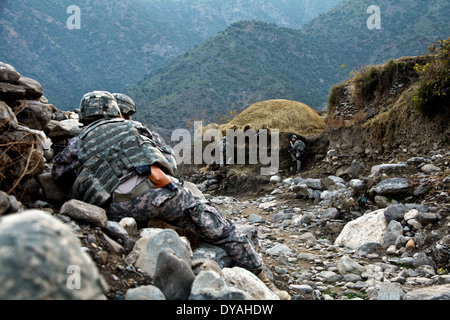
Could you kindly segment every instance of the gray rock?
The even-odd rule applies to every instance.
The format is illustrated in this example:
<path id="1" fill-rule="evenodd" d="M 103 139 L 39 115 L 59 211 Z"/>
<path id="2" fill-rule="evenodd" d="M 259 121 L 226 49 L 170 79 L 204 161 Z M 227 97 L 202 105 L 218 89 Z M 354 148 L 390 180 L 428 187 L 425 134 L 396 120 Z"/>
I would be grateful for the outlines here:
<path id="1" fill-rule="evenodd" d="M 421 163 L 425 163 L 430 161 L 430 159 L 425 157 L 413 157 L 407 160 L 408 165 L 409 164 L 412 165 L 420 165 Z"/>
<path id="2" fill-rule="evenodd" d="M 263 218 L 260 216 L 255 214 L 251 214 L 249 217 L 249 222 L 254 223 L 263 223 L 264 225 L 265 221 L 264 218 Z"/>
<path id="3" fill-rule="evenodd" d="M 276 176 L 272 176 L 270 179 L 270 182 L 274 184 L 280 183 L 281 181 L 281 177 L 277 175 L 274 175 Z"/>
<path id="4" fill-rule="evenodd" d="M 357 249 L 364 244 L 370 242 L 382 243 L 384 234 L 387 228 L 387 222 L 384 213 L 384 209 L 383 209 L 368 213 L 346 224 L 341 232 L 335 241 L 335 245 L 342 245 L 353 249 Z"/>
<path id="5" fill-rule="evenodd" d="M 322 279 L 323 278 L 326 283 L 334 283 L 342 280 L 343 278 L 343 276 L 336 273 L 332 271 L 323 271 L 319 273 L 319 275 Z"/>
<path id="6" fill-rule="evenodd" d="M 159 288 L 158 288 L 154 286 L 151 285 L 147 286 L 143 286 L 136 288 L 128 289 L 126 293 L 125 298 L 127 300 L 166 300 L 164 295 Z"/>
<path id="7" fill-rule="evenodd" d="M 47 200 L 59 202 L 69 198 L 71 196 L 65 192 L 61 188 L 55 181 L 50 172 L 44 172 L 38 176 L 38 179 L 42 187 L 44 196 Z"/>
<path id="8" fill-rule="evenodd" d="M 299 185 L 294 185 L 289 188 L 292 190 L 292 191 L 300 196 L 306 197 L 310 197 L 310 193 L 311 194 L 309 190 L 310 190 L 306 184 L 297 184 Z"/>
<path id="9" fill-rule="evenodd" d="M 60 210 L 60 214 L 65 215 L 78 220 L 84 221 L 103 228 L 107 226 L 107 218 L 106 211 L 102 208 L 74 199 L 72 199 L 63 204 Z"/>
<path id="10" fill-rule="evenodd" d="M 340 274 L 344 276 L 344 275 L 349 274 L 359 274 L 359 275 L 365 271 L 365 268 L 355 261 L 349 257 L 347 256 L 343 256 L 340 260 L 337 265 L 337 268 Z"/>
<path id="11" fill-rule="evenodd" d="M 121 221 L 119 223 L 126 231 L 129 235 L 133 235 L 137 233 L 137 223 L 135 219 L 130 217 L 128 217 L 121 219 Z"/>
<path id="12" fill-rule="evenodd" d="M 288 219 L 291 219 L 293 215 L 293 213 L 289 213 L 279 212 L 280 213 L 275 214 L 270 217 L 270 221 L 273 222 L 281 222 Z"/>
<path id="13" fill-rule="evenodd" d="M 226 285 L 224 279 L 219 276 L 216 272 L 210 271 L 202 271 L 195 279 L 192 285 L 189 300 L 254 300 L 249 293 L 243 290 L 233 287 Z"/>
<path id="14" fill-rule="evenodd" d="M 437 266 L 435 262 L 424 253 L 422 252 L 418 252 L 414 257 L 414 259 L 413 266 L 417 268 L 421 266 L 427 265 L 431 266 L 436 270 L 437 270 Z"/>
<path id="15" fill-rule="evenodd" d="M 192 261 L 191 268 L 195 275 L 197 275 L 201 273 L 199 272 L 206 271 L 211 271 L 215 272 L 222 277 L 223 277 L 222 269 L 220 267 L 217 263 L 217 262 L 211 259 L 205 258 L 206 259 L 201 258 L 203 259 L 197 259 Z"/>
<path id="16" fill-rule="evenodd" d="M 405 295 L 405 293 L 401 288 L 401 287 L 397 285 L 392 283 L 386 282 L 387 283 L 382 283 L 378 292 L 377 299 L 380 300 L 402 300 Z"/>
<path id="17" fill-rule="evenodd" d="M 14 107 L 13 110 L 16 114 L 17 119 L 20 123 L 24 124 L 31 129 L 40 130 L 44 130 L 51 119 L 53 110 L 51 105 L 42 103 L 38 101 L 30 100 L 22 100 L 19 105 Z"/>
<path id="18" fill-rule="evenodd" d="M 310 285 L 304 284 L 300 285 L 290 285 L 289 287 L 294 290 L 297 291 L 302 294 L 307 294 L 311 293 L 314 290 Z"/>
<path id="19" fill-rule="evenodd" d="M 387 207 L 385 211 L 384 210 L 384 214 L 388 222 L 389 222 L 392 220 L 400 221 L 403 217 L 404 213 L 408 211 L 408 209 L 405 205 L 401 204 L 396 204 L 398 205 L 394 205 Z"/>
<path id="20" fill-rule="evenodd" d="M 50 120 L 46 127 L 47 134 L 50 138 L 63 137 L 74 137 L 78 135 L 81 131 L 80 123 L 75 119 L 68 119 L 62 121 Z"/>
<path id="21" fill-rule="evenodd" d="M 355 254 L 357 257 L 366 257 L 371 254 L 381 254 L 383 249 L 382 245 L 380 243 L 372 242 L 368 242 L 359 247 L 356 251 Z"/>
<path id="22" fill-rule="evenodd" d="M 20 77 L 20 79 L 18 79 L 17 83 L 25 88 L 26 92 L 25 98 L 28 99 L 34 100 L 38 100 L 42 95 L 43 91 L 41 84 L 37 81 L 33 79 L 25 77 Z"/>
<path id="23" fill-rule="evenodd" d="M 5 102 L 1 101 L 0 102 L 0 130 L 4 131 L 17 129 L 18 125 L 18 121 L 16 116 L 12 110 Z"/>
<path id="24" fill-rule="evenodd" d="M 382 181 L 379 183 L 373 188 L 370 191 L 380 195 L 400 195 L 409 192 L 411 186 L 411 182 L 408 179 L 404 178 L 390 178 L 392 179 L 387 179 Z"/>
<path id="25" fill-rule="evenodd" d="M 190 294 L 192 284 L 195 278 L 195 276 L 189 264 L 184 260 L 179 258 L 172 249 L 166 248 L 161 250 L 158 256 L 153 279 L 156 287 L 158 287 L 164 294 L 167 300 L 186 300 Z"/>
<path id="26" fill-rule="evenodd" d="M 125 250 L 127 252 L 131 251 L 134 245 L 134 241 L 131 239 L 128 233 L 122 226 L 119 222 L 107 221 L 107 224 L 105 228 L 104 227 L 104 232 L 110 236 L 121 241 Z"/>
<path id="27" fill-rule="evenodd" d="M 327 220 L 338 219 L 340 215 L 340 211 L 335 208 L 331 208 L 327 209 L 323 212 L 320 215 L 320 220 Z"/>
<path id="28" fill-rule="evenodd" d="M 317 190 L 325 190 L 325 188 L 323 184 L 322 183 L 321 179 L 306 178 L 304 182 L 308 187 Z"/>
<path id="29" fill-rule="evenodd" d="M 400 163 L 396 164 L 382 164 L 374 166 L 371 169 L 371 174 L 374 175 L 379 175 L 384 173 L 389 174 L 387 173 L 392 173 L 398 171 L 404 170 L 409 168 L 408 164 L 406 163 Z"/>
<path id="30" fill-rule="evenodd" d="M 431 173 L 440 172 L 443 170 L 433 164 L 425 164 L 425 165 L 421 167 L 421 170 L 426 173 Z"/>
<path id="31" fill-rule="evenodd" d="M 20 79 L 20 75 L 13 66 L 3 62 L 0 62 L 0 82 L 15 82 L 19 80 Z"/>
<path id="32" fill-rule="evenodd" d="M 168 248 L 173 250 L 178 257 L 190 263 L 192 256 L 192 251 L 189 245 L 182 241 L 176 232 L 170 229 L 166 229 L 160 231 L 153 235 L 143 237 L 137 241 L 131 254 L 137 253 L 137 257 L 134 266 L 141 269 L 153 278 L 155 274 L 156 266 L 159 254 L 162 250 Z"/>
<path id="33" fill-rule="evenodd" d="M 108 287 L 90 256 L 82 250 L 81 243 L 78 238 L 69 227 L 49 214 L 36 210 L 30 210 L 24 212 L 5 216 L 0 219 L 0 282 L 2 286 L 0 293 L 0 300 L 42 300 L 46 299 L 63 300 L 72 299 L 76 300 L 85 299 L 93 299 L 107 292 Z"/>
<path id="34" fill-rule="evenodd" d="M 110 250 L 111 250 L 121 255 L 122 254 L 125 252 L 124 247 L 109 237 L 104 233 L 103 232 L 103 237 L 107 244 Z"/>
<path id="35" fill-rule="evenodd" d="M 385 249 L 391 245 L 395 245 L 396 241 L 399 236 L 403 236 L 403 227 L 400 222 L 399 222 L 395 220 L 391 220 L 389 223 L 386 231 L 383 238 L 383 245 Z"/>
<path id="36" fill-rule="evenodd" d="M 365 183 L 362 180 L 358 179 L 353 179 L 349 181 L 349 186 L 353 188 L 355 192 L 359 193 L 363 193 L 366 191 L 367 187 Z"/>
<path id="37" fill-rule="evenodd" d="M 3 191 L 0 190 L 0 216 L 9 210 L 10 206 L 10 201 L 7 193 Z"/>
<path id="38" fill-rule="evenodd" d="M 343 278 L 343 281 L 348 282 L 357 283 L 355 282 L 362 281 L 362 277 L 358 274 L 348 273 L 350 274 L 345 274 Z"/>
<path id="39" fill-rule="evenodd" d="M 225 283 L 229 286 L 248 292 L 253 299 L 258 300 L 279 300 L 278 296 L 277 296 L 255 275 L 249 271 L 245 269 L 238 267 L 232 268 L 225 268 L 222 270 L 224 277 Z"/>
<path id="40" fill-rule="evenodd" d="M 283 244 L 277 244 L 271 248 L 266 250 L 266 253 L 270 255 L 279 256 L 290 254 L 292 253 L 292 250 L 287 246 Z"/>
<path id="41" fill-rule="evenodd" d="M 445 285 L 440 285 L 428 287 L 417 289 L 410 291 L 404 296 L 403 300 L 450 300 L 450 284 L 443 284 Z"/>
<path id="42" fill-rule="evenodd" d="M 9 101 L 10 100 L 18 100 L 23 99 L 25 98 L 26 90 L 23 86 L 4 82 L 0 82 L 0 99 Z"/>
<path id="43" fill-rule="evenodd" d="M 425 225 L 436 223 L 439 219 L 437 214 L 436 213 L 428 212 L 419 212 L 417 215 L 417 219 L 420 223 L 423 226 L 427 226 Z"/>

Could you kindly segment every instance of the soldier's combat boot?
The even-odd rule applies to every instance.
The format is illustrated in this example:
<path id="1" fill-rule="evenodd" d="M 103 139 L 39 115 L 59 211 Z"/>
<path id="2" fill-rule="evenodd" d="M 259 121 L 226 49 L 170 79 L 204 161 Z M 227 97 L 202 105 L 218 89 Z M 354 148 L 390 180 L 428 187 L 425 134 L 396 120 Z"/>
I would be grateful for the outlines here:
<path id="1" fill-rule="evenodd" d="M 281 299 L 279 300 L 290 300 L 291 298 L 289 294 L 285 291 L 279 290 L 273 283 L 269 278 L 266 272 L 264 270 L 256 276 L 273 292 Z"/>

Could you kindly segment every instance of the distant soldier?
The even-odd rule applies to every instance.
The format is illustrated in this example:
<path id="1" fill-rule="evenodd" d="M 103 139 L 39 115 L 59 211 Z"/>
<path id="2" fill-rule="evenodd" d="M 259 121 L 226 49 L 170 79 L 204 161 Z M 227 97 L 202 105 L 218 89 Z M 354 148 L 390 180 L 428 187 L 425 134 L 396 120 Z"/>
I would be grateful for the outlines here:
<path id="1" fill-rule="evenodd" d="M 203 198 L 195 195 L 183 186 L 183 182 L 173 177 L 172 167 L 152 140 L 140 134 L 133 122 L 123 119 L 116 100 L 109 92 L 95 91 L 85 95 L 81 101 L 80 112 L 80 121 L 86 126 L 64 151 L 55 157 L 52 173 L 56 181 L 69 177 L 72 170 L 77 173 L 73 189 L 77 199 L 105 208 L 109 220 L 118 221 L 126 217 L 133 217 L 140 227 L 145 227 L 150 219 L 160 219 L 174 226 L 188 230 L 196 234 L 202 241 L 219 246 L 226 251 L 237 265 L 254 273 L 281 299 L 287 300 L 291 298 L 287 292 L 279 290 L 269 279 L 264 269 L 263 261 L 245 234 L 239 233 L 234 223 L 223 216 L 221 211 Z"/>
<path id="2" fill-rule="evenodd" d="M 292 135 L 291 138 L 290 142 L 291 146 L 289 150 L 290 153 L 293 160 L 296 164 L 296 173 L 300 173 L 301 171 L 301 156 L 305 149 L 305 144 L 301 141 L 297 135 Z"/>
<path id="3" fill-rule="evenodd" d="M 223 137 L 220 143 L 219 142 L 219 146 L 220 160 L 219 158 L 220 163 L 220 167 L 225 167 L 223 166 L 227 165 L 231 164 L 232 159 L 231 155 L 229 155 L 227 151 L 230 147 L 230 143 L 228 142 L 227 141 L 227 136 Z"/>

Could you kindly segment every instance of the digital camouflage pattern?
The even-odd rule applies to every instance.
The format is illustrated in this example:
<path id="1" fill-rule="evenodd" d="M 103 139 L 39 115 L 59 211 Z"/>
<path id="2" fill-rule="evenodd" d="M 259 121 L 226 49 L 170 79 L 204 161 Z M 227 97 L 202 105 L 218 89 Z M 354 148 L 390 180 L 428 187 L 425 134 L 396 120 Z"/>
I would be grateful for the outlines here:
<path id="1" fill-rule="evenodd" d="M 124 94 L 120 93 L 113 93 L 113 95 L 117 102 L 122 114 L 125 115 L 132 114 L 136 113 L 136 107 L 134 101 L 128 96 Z"/>
<path id="2" fill-rule="evenodd" d="M 150 130 L 142 123 L 137 121 L 131 120 L 131 116 L 136 113 L 137 109 L 135 103 L 132 98 L 127 95 L 120 93 L 112 93 L 117 102 L 123 116 L 134 123 L 140 134 L 145 136 L 149 138 L 155 142 L 166 158 L 172 167 L 172 171 L 176 173 L 177 166 L 176 156 L 172 149 L 158 133 Z"/>
<path id="3" fill-rule="evenodd" d="M 302 152 L 303 152 L 305 148 L 305 144 L 300 140 L 296 137 L 296 139 L 291 146 L 290 153 L 293 160 L 296 164 L 297 168 L 297 172 L 300 172 L 301 168 L 301 160 Z"/>
<path id="4" fill-rule="evenodd" d="M 0 220 L 0 300 L 85 300 L 95 299 L 108 291 L 108 286 L 100 274 L 96 265 L 88 254 L 82 251 L 80 241 L 70 228 L 60 221 L 46 213 L 36 210 L 30 210 L 24 212 L 3 217 Z"/>
<path id="5" fill-rule="evenodd" d="M 102 118 L 111 118 L 120 117 L 122 115 L 116 100 L 112 94 L 108 92 L 102 91 L 94 91 L 84 95 L 80 103 L 80 108 L 79 121 L 86 125 L 92 122 Z"/>
<path id="6" fill-rule="evenodd" d="M 145 125 L 137 121 L 131 120 L 129 121 L 133 122 L 140 134 L 149 138 L 156 143 L 157 146 L 163 154 L 169 163 L 171 167 L 173 172 L 177 172 L 178 166 L 176 156 L 173 150 L 166 142 L 161 135 L 154 131 L 149 130 Z"/>
<path id="7" fill-rule="evenodd" d="M 139 167 L 156 165 L 168 174 L 173 174 L 171 166 L 152 140 L 140 134 L 132 122 L 121 118 L 103 119 L 92 123 L 79 134 L 78 156 L 81 166 L 78 171 L 74 187 L 75 196 L 80 200 L 102 207 L 109 199 L 113 191 L 123 182 L 121 179 Z"/>
<path id="8" fill-rule="evenodd" d="M 263 262 L 261 258 L 246 235 L 238 232 L 232 221 L 224 217 L 220 210 L 210 203 L 195 195 L 188 189 L 183 186 L 181 181 L 171 176 L 172 181 L 178 186 L 178 190 L 173 191 L 166 188 L 160 189 L 151 189 L 140 196 L 129 202 L 113 203 L 106 209 L 109 219 L 113 221 L 119 221 L 123 218 L 128 217 L 133 217 L 141 227 L 145 227 L 150 219 L 160 219 L 174 226 L 188 230 L 196 234 L 202 241 L 219 246 L 225 250 L 232 258 L 236 265 L 246 269 L 256 274 L 262 271 L 263 267 Z"/>

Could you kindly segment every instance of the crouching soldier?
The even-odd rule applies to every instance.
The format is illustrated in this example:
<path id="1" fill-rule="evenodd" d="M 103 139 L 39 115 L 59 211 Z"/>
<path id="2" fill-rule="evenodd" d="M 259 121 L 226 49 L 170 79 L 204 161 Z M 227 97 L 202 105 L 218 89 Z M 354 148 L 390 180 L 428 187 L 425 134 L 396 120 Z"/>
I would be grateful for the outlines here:
<path id="1" fill-rule="evenodd" d="M 145 136 L 141 135 L 133 122 L 123 119 L 116 100 L 109 92 L 95 91 L 85 95 L 81 100 L 80 111 L 80 122 L 86 126 L 77 137 L 71 140 L 67 148 L 55 157 L 52 174 L 57 181 L 76 174 L 73 189 L 76 199 L 102 207 L 106 210 L 109 220 L 118 221 L 125 217 L 133 217 L 140 227 L 145 227 L 150 219 L 160 219 L 174 226 L 194 232 L 202 241 L 219 246 L 227 252 L 237 266 L 242 267 L 254 273 L 282 300 L 290 299 L 289 293 L 277 289 L 267 276 L 262 259 L 255 250 L 247 236 L 239 232 L 232 221 L 224 217 L 219 209 L 182 186 L 183 182 L 173 177 L 172 167 L 153 141 Z"/>

